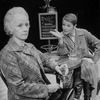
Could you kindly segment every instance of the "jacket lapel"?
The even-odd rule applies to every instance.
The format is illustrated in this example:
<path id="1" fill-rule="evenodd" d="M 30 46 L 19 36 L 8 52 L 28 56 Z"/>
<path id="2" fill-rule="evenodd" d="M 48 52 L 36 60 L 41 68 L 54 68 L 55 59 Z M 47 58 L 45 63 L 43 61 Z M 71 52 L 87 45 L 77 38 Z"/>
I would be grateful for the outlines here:
<path id="1" fill-rule="evenodd" d="M 83 34 L 82 31 L 80 31 L 76 29 L 75 32 L 75 49 L 81 48 L 80 49 L 84 47 L 85 43 L 84 39 L 85 39 Z"/>
<path id="2" fill-rule="evenodd" d="M 63 38 L 65 43 L 68 47 L 69 48 L 72 50 L 74 49 L 75 43 L 73 42 L 72 41 L 70 37 L 68 36 L 66 36 Z"/>

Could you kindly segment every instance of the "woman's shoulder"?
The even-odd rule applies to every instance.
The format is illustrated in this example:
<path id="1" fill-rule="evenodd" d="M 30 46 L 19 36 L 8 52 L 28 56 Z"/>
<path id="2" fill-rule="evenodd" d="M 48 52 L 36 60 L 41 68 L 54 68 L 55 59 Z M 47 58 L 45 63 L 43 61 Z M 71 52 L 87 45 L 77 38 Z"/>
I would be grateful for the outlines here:
<path id="1" fill-rule="evenodd" d="M 36 47 L 31 43 L 26 43 L 26 45 L 30 48 L 35 48 L 36 50 Z"/>
<path id="2" fill-rule="evenodd" d="M 90 33 L 87 29 L 81 28 L 76 28 L 76 31 L 81 35 L 89 34 Z"/>
<path id="3" fill-rule="evenodd" d="M 31 43 L 25 43 L 27 46 L 32 47 L 34 45 Z"/>
<path id="4" fill-rule="evenodd" d="M 28 47 L 28 49 L 32 50 L 33 51 L 40 51 L 33 45 L 35 44 L 30 43 L 26 43 Z"/>
<path id="5" fill-rule="evenodd" d="M 88 33 L 88 30 L 83 28 L 76 28 L 77 31 L 83 31 L 83 32 L 87 31 Z"/>
<path id="6" fill-rule="evenodd" d="M 8 45 L 7 44 L 1 49 L 0 54 L 4 55 L 2 54 L 5 53 L 9 51 L 10 51 L 10 49 Z"/>
<path id="7" fill-rule="evenodd" d="M 7 44 L 1 49 L 0 54 L 0 58 L 9 59 L 13 57 L 14 59 L 15 57 L 15 55 L 11 47 Z"/>

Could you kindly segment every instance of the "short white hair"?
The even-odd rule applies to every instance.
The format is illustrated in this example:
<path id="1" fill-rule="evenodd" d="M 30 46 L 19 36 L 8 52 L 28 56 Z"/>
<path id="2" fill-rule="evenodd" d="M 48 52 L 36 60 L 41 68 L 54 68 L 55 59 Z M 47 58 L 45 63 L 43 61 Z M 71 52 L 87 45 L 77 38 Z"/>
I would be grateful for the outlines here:
<path id="1" fill-rule="evenodd" d="M 29 18 L 28 14 L 24 8 L 20 7 L 14 7 L 10 9 L 9 9 L 6 14 L 4 18 L 4 30 L 8 36 L 9 34 L 10 36 L 11 28 L 11 23 L 13 20 L 15 15 L 18 14 L 24 14 L 29 20 Z"/>

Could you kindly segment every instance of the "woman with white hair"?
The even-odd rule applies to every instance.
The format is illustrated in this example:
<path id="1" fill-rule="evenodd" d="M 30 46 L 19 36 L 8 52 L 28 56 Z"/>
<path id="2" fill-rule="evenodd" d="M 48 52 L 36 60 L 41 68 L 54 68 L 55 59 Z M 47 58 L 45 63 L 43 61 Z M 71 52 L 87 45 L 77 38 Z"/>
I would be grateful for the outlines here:
<path id="1" fill-rule="evenodd" d="M 25 41 L 27 38 L 29 34 L 30 23 L 29 22 L 29 17 L 27 13 L 24 8 L 20 7 L 13 7 L 7 12 L 4 18 L 4 29 L 6 33 L 6 34 L 10 36 L 10 38 L 6 46 L 1 50 L 0 55 L 0 68 L 3 75 L 7 82 L 8 90 L 8 100 L 47 100 L 51 94 L 56 92 L 60 87 L 59 84 L 55 83 L 55 84 L 50 83 L 48 79 L 47 79 L 45 75 L 43 66 L 44 64 L 49 65 L 46 67 L 49 67 L 53 69 L 54 70 L 56 70 L 56 67 L 57 63 L 55 62 L 50 62 L 49 56 L 45 55 L 38 50 L 36 49 L 34 45 L 30 43 L 26 43 Z"/>

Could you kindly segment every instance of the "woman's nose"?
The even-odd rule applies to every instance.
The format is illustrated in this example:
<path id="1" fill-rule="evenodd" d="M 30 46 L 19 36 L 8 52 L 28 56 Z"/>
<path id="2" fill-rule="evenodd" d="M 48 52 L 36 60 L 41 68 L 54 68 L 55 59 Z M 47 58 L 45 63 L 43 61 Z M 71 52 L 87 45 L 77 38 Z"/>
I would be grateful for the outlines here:
<path id="1" fill-rule="evenodd" d="M 30 28 L 26 26 L 25 26 L 22 28 L 26 31 Z"/>

